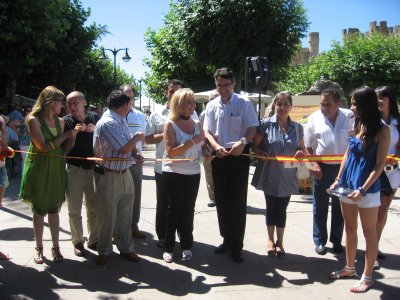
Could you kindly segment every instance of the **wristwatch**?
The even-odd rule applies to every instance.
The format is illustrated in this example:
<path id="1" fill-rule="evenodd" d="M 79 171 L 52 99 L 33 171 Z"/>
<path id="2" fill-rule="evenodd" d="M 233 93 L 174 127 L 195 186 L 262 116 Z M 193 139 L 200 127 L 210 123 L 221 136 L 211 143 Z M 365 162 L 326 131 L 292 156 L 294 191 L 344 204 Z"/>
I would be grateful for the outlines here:
<path id="1" fill-rule="evenodd" d="M 245 137 L 242 137 L 240 140 L 240 141 L 243 145 L 247 145 L 247 141 Z"/>
<path id="2" fill-rule="evenodd" d="M 358 189 L 363 197 L 365 197 L 367 194 L 365 190 L 361 187 L 358 188 Z"/>

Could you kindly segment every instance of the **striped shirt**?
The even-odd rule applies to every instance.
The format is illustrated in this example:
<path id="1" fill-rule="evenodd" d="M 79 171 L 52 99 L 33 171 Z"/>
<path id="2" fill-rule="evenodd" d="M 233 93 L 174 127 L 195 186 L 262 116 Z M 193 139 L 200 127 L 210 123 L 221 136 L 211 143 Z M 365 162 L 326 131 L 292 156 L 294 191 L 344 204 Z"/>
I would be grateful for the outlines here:
<path id="1" fill-rule="evenodd" d="M 122 117 L 112 110 L 108 109 L 103 115 L 96 125 L 93 141 L 94 153 L 96 157 L 103 158 L 124 158 L 128 160 L 124 161 L 97 161 L 98 164 L 112 170 L 123 170 L 129 168 L 132 163 L 132 153 L 123 154 L 119 152 L 120 148 L 127 144 L 131 137 L 125 117 Z"/>

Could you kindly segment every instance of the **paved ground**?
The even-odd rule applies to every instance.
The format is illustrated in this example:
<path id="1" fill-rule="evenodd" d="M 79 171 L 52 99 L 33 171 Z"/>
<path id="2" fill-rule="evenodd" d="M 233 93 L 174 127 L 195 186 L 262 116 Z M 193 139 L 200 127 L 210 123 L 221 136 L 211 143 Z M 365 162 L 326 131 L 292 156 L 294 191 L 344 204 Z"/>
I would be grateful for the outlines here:
<path id="1" fill-rule="evenodd" d="M 156 247 L 156 238 L 154 229 L 156 200 L 153 167 L 151 163 L 146 163 L 144 169 L 143 193 L 140 228 L 148 233 L 146 240 L 135 240 L 136 248 L 141 257 L 140 263 L 131 263 L 119 257 L 117 249 L 106 266 L 98 266 L 95 262 L 96 255 L 93 251 L 84 259 L 73 255 L 66 205 L 62 207 L 60 242 L 65 261 L 58 265 L 51 261 L 51 241 L 48 227 L 45 228 L 45 254 L 48 258 L 42 266 L 33 263 L 34 243 L 30 209 L 17 198 L 19 179 L 12 179 L 4 201 L 4 206 L 0 211 L 0 249 L 12 255 L 12 261 L 0 261 L 0 299 L 179 299 L 291 299 L 400 299 L 400 198 L 396 197 L 391 208 L 380 248 L 388 255 L 381 262 L 382 268 L 374 274 L 375 280 L 374 288 L 364 295 L 352 295 L 348 290 L 356 281 L 352 279 L 332 282 L 327 277 L 328 273 L 344 266 L 344 254 L 336 255 L 329 250 L 325 257 L 315 254 L 312 239 L 312 205 L 309 196 L 294 195 L 289 204 L 285 248 L 288 253 L 284 259 L 271 258 L 266 255 L 266 231 L 264 217 L 265 204 L 262 193 L 250 187 L 248 197 L 247 220 L 244 254 L 245 262 L 238 265 L 227 255 L 215 255 L 212 250 L 221 242 L 215 209 L 207 207 L 208 198 L 203 177 L 196 205 L 194 225 L 195 243 L 193 249 L 194 258 L 191 262 L 180 261 L 181 251 L 178 243 L 175 253 L 175 260 L 171 265 L 162 261 L 162 250 Z M 365 246 L 360 228 L 360 235 L 357 270 L 361 273 Z M 144 153 L 144 157 L 154 157 L 154 153 L 149 149 Z"/>

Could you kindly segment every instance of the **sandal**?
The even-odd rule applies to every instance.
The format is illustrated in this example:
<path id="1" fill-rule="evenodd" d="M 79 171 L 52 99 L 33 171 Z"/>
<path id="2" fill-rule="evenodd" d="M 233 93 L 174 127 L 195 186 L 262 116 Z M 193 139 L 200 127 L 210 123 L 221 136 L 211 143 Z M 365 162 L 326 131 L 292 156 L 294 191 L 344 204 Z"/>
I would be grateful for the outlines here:
<path id="1" fill-rule="evenodd" d="M 267 253 L 268 257 L 275 257 L 276 253 L 276 247 L 274 243 L 272 246 L 272 248 L 267 247 Z"/>
<path id="2" fill-rule="evenodd" d="M 345 278 L 353 278 L 357 277 L 355 267 L 350 267 L 346 266 L 341 270 L 332 272 L 329 276 L 328 275 L 329 279 L 334 280 Z M 349 273 L 347 274 L 342 274 L 344 273 Z"/>
<path id="3" fill-rule="evenodd" d="M 286 254 L 284 249 L 283 246 L 279 246 L 276 244 L 275 243 L 276 249 L 276 256 L 279 258 L 283 258 L 285 255 Z"/>
<path id="4" fill-rule="evenodd" d="M 276 256 L 279 258 L 283 258 L 286 254 L 284 249 L 280 249 L 282 250 L 277 250 L 276 252 Z"/>
<path id="5" fill-rule="evenodd" d="M 373 285 L 373 282 L 372 277 L 367 276 L 363 274 L 359 282 L 356 283 L 350 290 L 350 292 L 357 293 L 364 293 L 368 291 Z"/>
<path id="6" fill-rule="evenodd" d="M 53 260 L 54 262 L 58 263 L 62 262 L 63 258 L 62 253 L 61 255 L 60 248 L 58 247 L 54 247 L 51 249 Z"/>
<path id="7" fill-rule="evenodd" d="M 43 247 L 36 247 L 35 249 L 34 262 L 37 264 L 43 264 Z"/>
<path id="8" fill-rule="evenodd" d="M 12 257 L 8 254 L 6 254 L 0 251 L 0 260 L 10 260 L 11 258 Z"/>
<path id="9" fill-rule="evenodd" d="M 173 259 L 173 253 L 171 253 L 165 252 L 163 255 L 163 260 L 168 263 L 172 263 Z"/>

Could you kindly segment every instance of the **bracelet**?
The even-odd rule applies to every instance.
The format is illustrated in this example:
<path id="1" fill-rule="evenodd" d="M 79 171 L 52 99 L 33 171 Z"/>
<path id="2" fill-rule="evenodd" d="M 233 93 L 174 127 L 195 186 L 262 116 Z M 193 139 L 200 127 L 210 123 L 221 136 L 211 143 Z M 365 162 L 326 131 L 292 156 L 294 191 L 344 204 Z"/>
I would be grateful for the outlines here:
<path id="1" fill-rule="evenodd" d="M 363 197 L 365 197 L 367 194 L 365 190 L 361 187 L 358 188 L 358 189 Z"/>
<path id="2" fill-rule="evenodd" d="M 340 181 L 340 177 L 336 177 L 335 180 L 336 181 Z"/>
<path id="3" fill-rule="evenodd" d="M 193 138 L 190 139 L 190 141 L 194 144 L 192 145 L 196 145 L 196 144 L 193 140 Z"/>
<path id="4" fill-rule="evenodd" d="M 56 148 L 56 146 L 53 141 L 49 141 L 50 147 L 51 145 L 52 150 L 55 150 Z"/>

